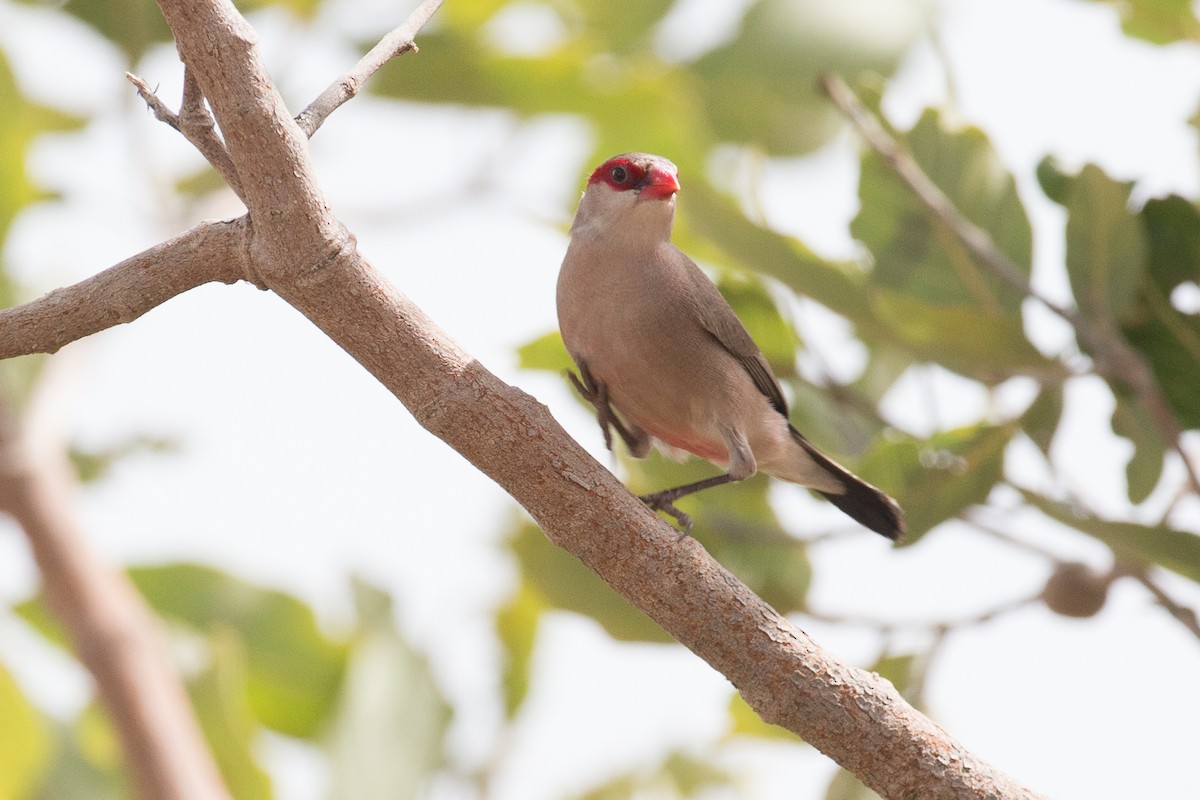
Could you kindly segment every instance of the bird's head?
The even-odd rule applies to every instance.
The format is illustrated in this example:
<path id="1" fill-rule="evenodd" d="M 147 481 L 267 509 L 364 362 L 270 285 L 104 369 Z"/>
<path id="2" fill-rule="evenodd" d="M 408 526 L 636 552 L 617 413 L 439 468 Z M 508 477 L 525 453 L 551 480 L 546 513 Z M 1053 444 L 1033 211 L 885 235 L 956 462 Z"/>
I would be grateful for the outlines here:
<path id="1" fill-rule="evenodd" d="M 661 156 L 643 153 L 626 153 L 609 159 L 594 170 L 590 177 L 571 229 L 573 236 L 589 231 L 598 234 L 606 232 L 619 233 L 625 237 L 645 235 L 669 239 L 675 208 L 675 195 L 680 189 L 677 166 Z"/>

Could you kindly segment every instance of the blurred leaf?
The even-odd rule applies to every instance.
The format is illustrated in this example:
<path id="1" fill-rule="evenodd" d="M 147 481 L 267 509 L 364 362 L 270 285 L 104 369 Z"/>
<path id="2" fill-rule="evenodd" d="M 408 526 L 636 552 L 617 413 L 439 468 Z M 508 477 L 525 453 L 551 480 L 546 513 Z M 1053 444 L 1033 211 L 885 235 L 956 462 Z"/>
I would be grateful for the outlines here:
<path id="1" fill-rule="evenodd" d="M 1127 492 L 1130 502 L 1136 505 L 1144 502 L 1157 485 L 1163 470 L 1166 445 L 1158 429 L 1148 413 L 1132 398 L 1120 392 L 1116 397 L 1116 402 L 1111 421 L 1112 429 L 1115 434 L 1129 440 L 1135 449 L 1126 466 Z"/>
<path id="2" fill-rule="evenodd" d="M 731 790 L 732 778 L 729 773 L 713 765 L 710 759 L 697 758 L 679 751 L 672 751 L 653 769 L 637 771 L 618 776 L 578 797 L 578 800 L 629 800 L 633 798 L 656 798 L 661 799 L 724 796 L 721 790 Z"/>
<path id="3" fill-rule="evenodd" d="M 125 458 L 143 453 L 156 454 L 167 454 L 179 452 L 179 443 L 173 439 L 141 434 L 134 434 L 122 440 L 98 449 L 86 449 L 79 447 L 72 447 L 68 454 L 80 481 L 84 483 L 92 483 L 107 477 L 108 473 L 116 463 Z"/>
<path id="4" fill-rule="evenodd" d="M 6 237 L 12 221 L 21 210 L 35 202 L 53 196 L 38 187 L 30 180 L 26 166 L 29 150 L 36 137 L 48 132 L 71 130 L 80 127 L 83 120 L 30 102 L 21 92 L 4 54 L 0 51 L 0 109 L 4 109 L 0 135 L 0 199 L 0 242 Z M 4 306 L 14 305 L 18 297 L 4 297 Z M 11 288 L 0 286 L 6 295 L 13 293 Z"/>
<path id="5" fill-rule="evenodd" d="M 735 39 L 699 59 L 691 69 L 704 80 L 703 101 L 717 135 L 724 140 L 750 143 L 774 155 L 793 155 L 809 151 L 828 141 L 845 123 L 817 89 L 818 76 L 829 71 L 852 76 L 862 72 L 892 73 L 909 47 L 928 29 L 933 9 L 932 3 L 865 0 L 845 0 L 839 3 L 815 3 L 804 0 L 763 0 L 751 6 Z"/>
<path id="6" fill-rule="evenodd" d="M 1157 564 L 1200 584 L 1200 536 L 1190 533 L 1161 526 L 1151 527 L 1128 522 L 1110 521 L 1084 515 L 1067 505 L 1027 490 L 1022 490 L 1025 499 L 1048 517 L 1091 536 L 1107 544 L 1119 558 L 1137 563 Z"/>
<path id="7" fill-rule="evenodd" d="M 675 240 L 687 252 L 695 252 L 694 242 L 705 242 L 722 254 L 731 263 L 752 273 L 774 277 L 800 294 L 808 297 L 849 319 L 860 330 L 886 337 L 886 328 L 878 325 L 869 309 L 866 273 L 853 264 L 830 262 L 818 256 L 798 241 L 757 224 L 747 218 L 734 202 L 702 181 L 689 182 L 681 194 Z"/>
<path id="8" fill-rule="evenodd" d="M 40 634 L 50 643 L 63 650 L 70 652 L 72 647 L 65 630 L 45 604 L 44 597 L 40 594 L 12 606 L 13 611 Z"/>
<path id="9" fill-rule="evenodd" d="M 1200 315 L 1183 313 L 1173 306 L 1170 299 L 1173 291 L 1184 282 L 1200 282 L 1200 213 L 1190 201 L 1178 196 L 1149 200 L 1140 213 L 1149 245 L 1148 272 L 1143 279 L 1137 299 L 1122 317 L 1122 331 L 1132 345 L 1145 355 L 1168 401 L 1184 428 L 1191 429 L 1200 428 L 1200 394 L 1195 390 L 1200 384 Z"/>
<path id="10" fill-rule="evenodd" d="M 856 459 L 866 452 L 876 437 L 887 428 L 875 409 L 878 400 L 861 396 L 859 387 L 865 385 L 861 382 L 846 386 L 833 383 L 819 387 L 797 377 L 785 382 L 786 393 L 790 395 L 790 417 L 793 425 L 821 450 Z"/>
<path id="11" fill-rule="evenodd" d="M 137 0 L 68 0 L 64 6 L 69 13 L 89 25 L 104 37 L 121 48 L 125 54 L 129 65 L 134 65 L 151 46 L 172 41 L 171 31 L 155 5 Z"/>
<path id="12" fill-rule="evenodd" d="M 398 634 L 388 595 L 362 582 L 355 581 L 355 594 L 362 628 L 350 658 L 338 710 L 327 739 L 332 765 L 333 788 L 329 795 L 337 800 L 407 800 L 418 797 L 422 786 L 444 762 L 443 739 L 451 717 L 451 709 L 436 686 L 429 663 Z"/>
<path id="13" fill-rule="evenodd" d="M 1066 205 L 1071 184 L 1075 176 L 1067 172 L 1056 157 L 1048 155 L 1039 162 L 1036 168 L 1036 177 L 1045 195 L 1053 201 L 1061 205 Z"/>
<path id="14" fill-rule="evenodd" d="M 258 722 L 248 702 L 248 679 L 244 647 L 235 630 L 214 630 L 209 640 L 210 666 L 189 685 L 198 720 L 230 794 L 240 800 L 267 800 L 274 796 L 270 778 L 258 764 L 255 755 L 258 738 L 261 732 Z"/>
<path id="15" fill-rule="evenodd" d="M 1013 375 L 1034 371 L 1041 373 L 1060 371 L 1065 374 L 1065 369 L 1043 356 L 1025 337 L 1022 319 L 1017 313 L 995 314 L 965 306 L 944 306 L 930 305 L 910 296 L 880 290 L 871 306 L 877 320 L 891 328 L 894 343 L 902 343 L 911 352 L 924 360 L 932 361 L 960 374 L 993 385 Z"/>
<path id="16" fill-rule="evenodd" d="M 883 655 L 871 666 L 869 670 L 888 680 L 899 692 L 904 693 L 912 682 L 917 661 L 917 657 L 911 653 L 897 655 L 892 653 Z"/>
<path id="17" fill-rule="evenodd" d="M 750 707 L 739 693 L 735 692 L 731 697 L 728 709 L 731 725 L 729 735 L 740 735 L 796 743 L 804 742 L 796 734 L 785 728 L 766 722 Z"/>
<path id="18" fill-rule="evenodd" d="M 851 224 L 851 233 L 869 249 L 875 260 L 874 278 L 882 286 L 930 306 L 966 308 L 998 318 L 1018 315 L 1023 297 L 987 269 L 979 265 L 954 234 L 933 219 L 913 193 L 877 155 L 869 154 L 863 159 L 859 193 L 862 208 Z M 1028 275 L 1032 249 L 1031 228 L 1013 180 L 1001 163 L 985 134 L 977 128 L 949 129 L 942 117 L 930 108 L 902 139 L 921 168 L 965 217 L 988 232 L 998 247 Z"/>
<path id="19" fill-rule="evenodd" d="M 905 436 L 881 440 L 859 465 L 858 473 L 865 479 L 881 487 L 895 498 L 905 511 L 907 532 L 901 546 L 913 545 L 935 526 L 957 516 L 971 506 L 985 502 L 993 486 L 1002 478 L 1005 448 L 1018 428 L 1015 423 L 996 425 L 980 424 L 939 433 L 925 440 Z"/>
<path id="20" fill-rule="evenodd" d="M 521 369 L 550 371 L 560 373 L 576 369 L 574 363 L 566 349 L 559 331 L 554 330 L 517 348 L 518 364 Z"/>
<path id="21" fill-rule="evenodd" d="M 0 734 L 0 794 L 0 800 L 19 800 L 32 795 L 33 788 L 38 785 L 50 762 L 52 753 L 52 741 L 48 724 L 37 709 L 26 697 L 7 669 L 0 665 Z"/>
<path id="22" fill-rule="evenodd" d="M 1026 434 L 1042 452 L 1048 456 L 1053 440 L 1061 419 L 1064 405 L 1063 385 L 1059 383 L 1051 383 L 1042 387 L 1037 396 L 1021 417 L 1021 426 Z"/>
<path id="23" fill-rule="evenodd" d="M 133 0 L 67 0 L 65 9 L 123 50 L 130 65 L 135 64 L 151 46 L 174 41 L 171 32 L 155 4 Z M 245 0 L 237 5 L 243 14 L 267 6 L 287 8 L 300 18 L 312 18 L 321 0 Z"/>
<path id="24" fill-rule="evenodd" d="M 1147 249 L 1141 221 L 1128 208 L 1129 187 L 1112 180 L 1098 166 L 1088 164 L 1071 183 L 1067 196 L 1066 263 L 1072 289 L 1081 310 L 1092 316 L 1104 314 L 1118 321 L 1135 298 L 1146 268 Z"/>
<path id="25" fill-rule="evenodd" d="M 735 311 L 770 364 L 777 376 L 786 377 L 794 374 L 798 337 L 792 325 L 784 318 L 776 304 L 761 281 L 751 276 L 726 274 L 717 282 L 718 289 Z"/>
<path id="26" fill-rule="evenodd" d="M 1127 35 L 1143 39 L 1156 44 L 1167 44 L 1181 40 L 1200 41 L 1200 27 L 1191 0 L 1096 0 L 1116 8 L 1124 31 Z"/>
<path id="27" fill-rule="evenodd" d="M 133 790 L 123 766 L 115 735 L 104 714 L 94 702 L 73 722 L 73 728 L 59 726 L 55 736 L 54 761 L 34 797 L 58 800 L 125 800 L 133 796 Z M 104 751 L 98 762 L 96 751 Z"/>
<path id="28" fill-rule="evenodd" d="M 535 525 L 522 520 L 508 539 L 508 545 L 516 557 L 523 577 L 530 587 L 542 595 L 548 604 L 589 617 L 597 622 L 615 639 L 622 641 L 674 642 L 672 638 L 659 626 L 631 605 L 573 556 L 549 542 Z"/>
<path id="29" fill-rule="evenodd" d="M 678 165 L 687 170 L 702 151 L 706 130 L 693 101 L 688 76 L 641 52 L 623 58 L 597 50 L 597 43 L 584 37 L 573 39 L 550 54 L 537 57 L 506 56 L 487 46 L 478 31 L 454 27 L 421 34 L 421 55 L 416 59 L 391 62 L 368 85 L 371 91 L 393 98 L 478 107 L 502 108 L 522 116 L 563 113 L 580 115 L 594 123 L 598 136 L 592 157 L 603 158 L 632 149 L 669 154 Z"/>
<path id="30" fill-rule="evenodd" d="M 536 639 L 539 620 L 545 607 L 539 595 L 522 582 L 506 604 L 499 609 L 496 616 L 496 626 L 499 639 L 505 655 L 502 684 L 506 717 L 512 720 L 529 690 L 531 662 Z"/>
<path id="31" fill-rule="evenodd" d="M 321 634 L 311 609 L 297 599 L 282 592 L 254 586 L 205 566 L 183 565 L 132 568 L 129 575 L 157 613 L 203 632 L 234 630 L 244 644 L 249 704 L 258 718 L 269 727 L 292 736 L 312 737 L 332 708 L 345 665 L 347 646 Z"/>
<path id="32" fill-rule="evenodd" d="M 823 800 L 881 800 L 880 796 L 862 784 L 860 780 L 852 773 L 844 769 L 839 769 L 835 774 L 830 783 Z"/>
<path id="33" fill-rule="evenodd" d="M 673 0 L 606 0 L 602 2 L 579 2 L 574 4 L 575 11 L 581 16 L 580 27 L 590 38 L 597 40 L 597 50 L 625 53 L 645 51 L 651 43 L 653 28 L 673 5 Z"/>

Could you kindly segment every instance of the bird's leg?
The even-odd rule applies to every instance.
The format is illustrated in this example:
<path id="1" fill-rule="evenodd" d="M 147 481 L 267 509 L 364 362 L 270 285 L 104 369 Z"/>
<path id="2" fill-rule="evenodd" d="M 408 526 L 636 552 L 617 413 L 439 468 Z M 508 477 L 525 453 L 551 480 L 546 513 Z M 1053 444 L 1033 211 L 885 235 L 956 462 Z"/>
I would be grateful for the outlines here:
<path id="1" fill-rule="evenodd" d="M 674 519 L 681 526 L 683 535 L 690 535 L 692 524 L 690 516 L 676 507 L 673 503 L 680 498 L 699 491 L 739 480 L 731 474 L 723 474 L 688 484 L 639 497 L 648 506 L 654 510 L 663 512 Z"/>
<path id="2" fill-rule="evenodd" d="M 709 488 L 746 479 L 757 471 L 756 460 L 745 433 L 737 427 L 730 426 L 723 432 L 729 459 L 728 473 L 640 497 L 651 509 L 662 511 L 676 520 L 682 528 L 682 535 L 689 535 L 692 527 L 691 517 L 674 506 L 674 501 L 687 495 Z"/>
<path id="3" fill-rule="evenodd" d="M 608 398 L 607 386 L 595 380 L 585 363 L 579 363 L 580 378 L 568 370 L 567 376 L 580 395 L 596 409 L 598 422 L 601 426 L 607 450 L 612 450 L 612 429 L 615 429 L 630 451 L 637 458 L 645 457 L 649 449 L 649 436 L 636 425 L 626 426 L 613 410 Z"/>

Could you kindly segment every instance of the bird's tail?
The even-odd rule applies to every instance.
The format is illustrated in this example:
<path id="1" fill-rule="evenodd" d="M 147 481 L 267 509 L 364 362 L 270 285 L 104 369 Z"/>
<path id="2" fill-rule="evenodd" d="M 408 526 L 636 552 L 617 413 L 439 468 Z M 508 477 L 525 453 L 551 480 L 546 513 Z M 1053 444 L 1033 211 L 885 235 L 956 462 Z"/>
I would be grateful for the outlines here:
<path id="1" fill-rule="evenodd" d="M 861 524 L 893 541 L 898 541 L 904 534 L 903 514 L 898 504 L 888 495 L 855 475 L 824 455 L 793 427 L 789 426 L 792 437 L 806 452 L 812 460 L 834 477 L 843 488 L 842 492 L 817 490 L 835 506 Z"/>

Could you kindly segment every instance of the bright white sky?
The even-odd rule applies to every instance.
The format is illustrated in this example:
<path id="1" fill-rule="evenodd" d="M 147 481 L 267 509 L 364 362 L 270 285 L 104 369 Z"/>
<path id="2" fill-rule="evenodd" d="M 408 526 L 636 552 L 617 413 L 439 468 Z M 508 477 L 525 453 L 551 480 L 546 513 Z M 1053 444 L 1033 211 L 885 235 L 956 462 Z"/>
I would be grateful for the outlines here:
<path id="1" fill-rule="evenodd" d="M 452 756 L 466 764 L 483 759 L 500 719 L 489 613 L 511 588 L 515 572 L 496 538 L 513 505 L 494 485 L 421 428 L 361 369 L 281 301 L 246 286 L 216 286 L 183 295 L 136 322 L 63 351 L 64 430 L 97 447 L 139 432 L 179 439 L 181 456 L 133 458 L 80 498 L 80 514 L 92 543 L 116 562 L 148 563 L 194 558 L 296 593 L 315 605 L 332 626 L 346 617 L 346 575 L 360 574 L 396 593 L 405 632 L 430 654 L 459 713 L 451 738 Z M 565 117 L 518 124 L 502 113 L 476 113 L 468 126 L 453 109 L 393 107 L 361 97 L 335 115 L 312 144 L 327 194 L 370 259 L 491 370 L 542 399 L 577 438 L 603 458 L 595 424 L 556 376 L 518 372 L 512 348 L 555 326 L 553 286 L 589 143 L 587 127 Z M 1200 736 L 1200 645 L 1132 586 L 1120 585 L 1098 619 L 1078 624 L 1033 608 L 952 638 L 938 658 L 929 693 L 934 717 L 978 754 L 1058 800 L 1198 796 L 1194 759 Z M 1049 152 L 1073 166 L 1095 160 L 1118 178 L 1139 180 L 1138 196 L 1200 193 L 1196 132 L 1184 124 L 1200 97 L 1200 51 L 1194 46 L 1155 47 L 1125 39 L 1108 7 L 1065 0 L 954 0 L 943 3 L 938 27 L 964 118 L 985 128 L 1018 178 L 1036 224 L 1037 285 L 1061 298 L 1061 216 L 1031 181 L 1035 162 Z M 30 168 L 66 198 L 24 215 L 7 244 L 6 257 L 30 283 L 44 290 L 79 279 L 184 228 L 198 217 L 232 215 L 234 205 L 185 210 L 166 194 L 170 171 L 191 155 L 177 135 L 139 112 L 115 52 L 52 12 L 0 0 L 0 43 L 27 89 L 50 104 L 100 113 L 85 136 L 48 141 L 36 151 Z M 650 764 L 666 747 L 701 746 L 722 736 L 728 683 L 682 648 L 615 645 L 590 622 L 560 615 L 546 624 L 536 666 L 540 680 L 495 786 L 496 798 L 551 800 L 632 766 Z M 818 548 L 814 604 L 828 612 L 913 620 L 959 618 L 1038 589 L 1048 565 L 951 525 L 911 550 L 895 551 L 866 534 Z M 824 253 L 850 252 L 846 223 L 855 212 L 854 143 L 847 137 L 814 157 L 771 165 L 764 189 L 773 220 Z M 1103 508 L 1122 511 L 1124 447 L 1105 436 L 1110 410 L 1101 392 L 1084 382 L 1069 393 L 1074 411 L 1054 453 L 1076 491 Z M 820 797 L 832 767 L 807 748 L 740 747 L 727 765 L 746 770 L 746 798 Z M 82 701 L 85 683 L 10 619 L 0 617 L 0 656 L 47 706 L 66 712 Z M 289 26 L 273 16 L 256 20 L 273 70 L 291 104 L 300 107 L 355 57 L 314 36 L 305 50 L 272 51 Z M 889 397 L 888 412 L 918 429 L 930 426 L 925 380 L 937 391 L 939 424 L 974 420 L 985 398 L 952 377 L 933 370 Z M 889 93 L 886 108 L 899 125 L 944 96 L 945 77 L 930 47 L 917 50 Z M 267 748 L 280 766 L 281 798 L 316 798 L 323 778 L 294 745 L 276 742 Z M 37 581 L 20 537 L 0 534 L 0 592 L 6 602 L 31 593 Z M 843 325 L 803 303 L 797 321 L 825 361 L 855 358 Z M 862 665 L 877 654 L 870 632 L 799 620 L 822 644 Z M 1104 549 L 1030 518 L 1022 533 L 1068 556 L 1104 566 Z M 784 486 L 777 492 L 797 530 L 838 524 L 835 512 Z M 329 24 L 379 33 L 403 12 L 364 0 Z M 173 99 L 182 76 L 172 49 L 164 48 L 139 67 Z M 1044 480 L 1035 459 L 1016 448 L 1010 467 L 1029 483 Z M 1031 313 L 1034 332 L 1049 347 L 1062 340 L 1062 328 Z M 1200 608 L 1200 590 L 1167 578 L 1180 598 Z M 1191 503 L 1185 518 L 1200 531 L 1200 505 Z M 1028 395 L 1015 385 L 1003 399 L 1015 405 Z"/>

